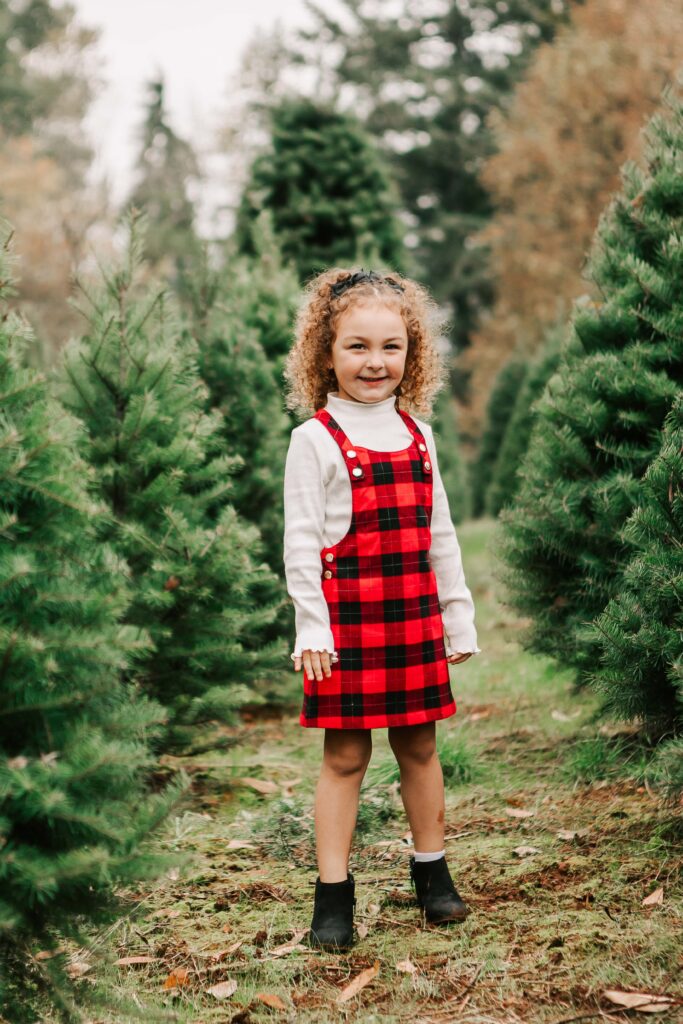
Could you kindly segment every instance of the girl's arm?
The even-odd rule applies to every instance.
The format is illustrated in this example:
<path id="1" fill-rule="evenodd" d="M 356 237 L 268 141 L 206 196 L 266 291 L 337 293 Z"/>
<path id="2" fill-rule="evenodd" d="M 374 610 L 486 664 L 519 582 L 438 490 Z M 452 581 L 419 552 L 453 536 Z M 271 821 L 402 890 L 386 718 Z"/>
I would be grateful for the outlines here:
<path id="1" fill-rule="evenodd" d="M 320 551 L 324 546 L 323 540 L 325 516 L 325 471 L 319 451 L 306 432 L 297 427 L 292 432 L 286 461 L 284 479 L 284 564 L 287 590 L 295 606 L 296 641 L 292 657 L 300 657 L 305 650 L 334 652 L 334 640 L 330 626 L 329 609 L 322 591 Z"/>
<path id="2" fill-rule="evenodd" d="M 449 642 L 446 648 L 447 655 L 455 653 L 480 653 L 474 621 L 474 605 L 470 591 L 466 585 L 459 543 L 451 517 L 448 501 L 438 465 L 435 442 L 431 428 L 426 423 L 425 438 L 431 456 L 433 483 L 433 504 L 431 524 L 431 545 L 429 555 L 431 564 L 435 574 L 444 628 Z"/>

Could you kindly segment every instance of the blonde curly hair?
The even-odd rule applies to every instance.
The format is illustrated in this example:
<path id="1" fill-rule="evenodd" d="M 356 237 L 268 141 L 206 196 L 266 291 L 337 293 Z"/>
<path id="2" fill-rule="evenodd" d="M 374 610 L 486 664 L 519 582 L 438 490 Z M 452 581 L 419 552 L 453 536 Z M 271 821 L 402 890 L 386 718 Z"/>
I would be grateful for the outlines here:
<path id="1" fill-rule="evenodd" d="M 436 339 L 445 332 L 446 320 L 440 308 L 425 288 L 413 280 L 396 273 L 380 271 L 382 277 L 388 277 L 403 288 L 403 293 L 383 280 L 362 281 L 336 297 L 332 287 L 354 273 L 353 269 L 333 267 L 315 276 L 305 286 L 295 325 L 295 341 L 286 358 L 283 373 L 286 383 L 285 404 L 304 419 L 326 405 L 328 392 L 338 390 L 335 370 L 326 368 L 332 349 L 340 316 L 353 304 L 374 299 L 396 310 L 402 316 L 407 330 L 408 348 L 403 378 L 394 393 L 398 396 L 398 404 L 404 411 L 427 417 L 431 415 L 435 396 L 447 383 L 448 371 L 436 345 Z"/>

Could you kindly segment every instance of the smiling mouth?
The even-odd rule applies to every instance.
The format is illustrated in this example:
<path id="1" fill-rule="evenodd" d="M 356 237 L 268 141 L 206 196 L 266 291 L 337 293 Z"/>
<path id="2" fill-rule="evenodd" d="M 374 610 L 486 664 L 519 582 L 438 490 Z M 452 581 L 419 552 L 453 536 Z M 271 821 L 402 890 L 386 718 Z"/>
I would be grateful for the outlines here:
<path id="1" fill-rule="evenodd" d="M 370 377 L 360 377 L 359 379 L 369 382 L 376 382 L 387 379 L 386 377 L 376 377 L 378 378 Z"/>

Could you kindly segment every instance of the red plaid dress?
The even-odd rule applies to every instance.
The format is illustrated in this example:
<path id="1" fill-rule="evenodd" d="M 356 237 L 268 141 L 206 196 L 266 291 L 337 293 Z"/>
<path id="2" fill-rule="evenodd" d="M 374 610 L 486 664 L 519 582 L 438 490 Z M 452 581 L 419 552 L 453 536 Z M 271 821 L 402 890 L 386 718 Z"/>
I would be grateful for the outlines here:
<path id="1" fill-rule="evenodd" d="M 436 580 L 429 560 L 433 480 L 428 450 L 422 433 L 408 413 L 397 408 L 414 438 L 408 448 L 391 452 L 380 452 L 352 444 L 335 419 L 325 408 L 315 414 L 341 448 L 350 479 L 352 494 L 352 517 L 348 533 L 335 545 L 321 549 L 321 586 L 330 611 L 330 624 L 339 661 L 331 666 L 331 676 L 309 680 L 303 669 L 304 699 L 299 722 L 306 727 L 373 728 L 419 724 L 451 716 L 457 710 L 450 684 Z"/>

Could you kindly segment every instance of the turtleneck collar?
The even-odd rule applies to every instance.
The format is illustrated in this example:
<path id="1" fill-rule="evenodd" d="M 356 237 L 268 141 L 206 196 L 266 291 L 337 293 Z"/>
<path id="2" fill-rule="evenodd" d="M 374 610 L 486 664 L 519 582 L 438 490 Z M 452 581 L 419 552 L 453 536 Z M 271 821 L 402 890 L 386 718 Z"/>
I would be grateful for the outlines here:
<path id="1" fill-rule="evenodd" d="M 338 392 L 328 392 L 326 406 L 332 414 L 336 412 L 348 418 L 366 421 L 369 415 L 379 419 L 393 418 L 396 412 L 396 397 L 395 393 L 383 400 L 371 403 L 358 402 L 340 398 Z"/>

